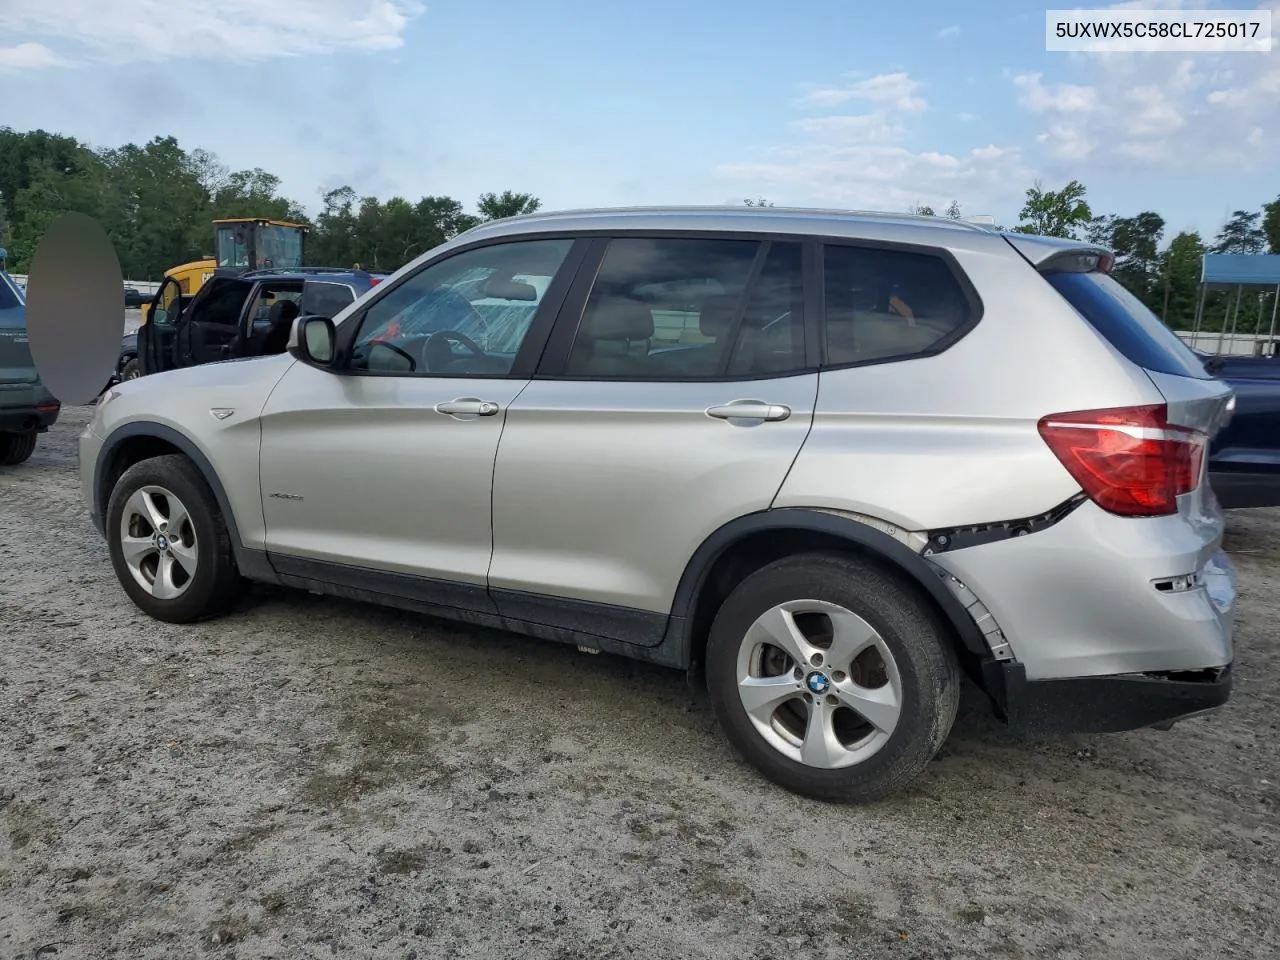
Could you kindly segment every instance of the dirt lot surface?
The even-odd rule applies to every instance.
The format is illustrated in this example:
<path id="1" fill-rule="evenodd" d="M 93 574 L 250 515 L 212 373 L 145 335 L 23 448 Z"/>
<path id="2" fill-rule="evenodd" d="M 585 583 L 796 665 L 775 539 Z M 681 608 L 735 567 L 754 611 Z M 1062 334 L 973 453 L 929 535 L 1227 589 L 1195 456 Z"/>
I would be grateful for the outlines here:
<path id="1" fill-rule="evenodd" d="M 591 957 L 1179 958 L 1280 956 L 1280 659 L 1276 622 L 1280 511 L 1233 516 L 1229 542 L 1242 576 L 1235 698 L 1223 712 L 1161 731 L 1032 742 L 1016 740 L 976 711 L 963 714 L 943 753 L 911 793 L 870 808 L 840 808 L 799 799 L 766 784 L 731 754 L 704 705 L 690 698 L 682 675 L 572 649 L 282 590 L 260 590 L 232 618 L 182 629 L 140 615 L 115 582 L 104 547 L 80 506 L 74 440 L 89 411 L 69 408 L 27 464 L 0 474 L 0 958 Z"/>

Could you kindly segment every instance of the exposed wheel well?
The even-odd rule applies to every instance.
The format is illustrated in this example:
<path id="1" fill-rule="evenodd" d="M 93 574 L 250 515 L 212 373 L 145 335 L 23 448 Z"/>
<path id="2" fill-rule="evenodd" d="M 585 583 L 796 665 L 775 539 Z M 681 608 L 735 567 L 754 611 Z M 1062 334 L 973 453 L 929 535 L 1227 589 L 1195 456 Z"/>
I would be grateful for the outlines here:
<path id="1" fill-rule="evenodd" d="M 98 478 L 98 488 L 96 492 L 99 515 L 105 517 L 106 505 L 119 478 L 132 466 L 144 460 L 166 455 L 176 454 L 186 456 L 185 452 L 172 443 L 161 438 L 148 435 L 139 435 L 126 438 L 112 451 Z"/>
<path id="2" fill-rule="evenodd" d="M 694 671 L 701 671 L 712 622 L 721 605 L 736 586 L 749 575 L 771 563 L 786 557 L 806 553 L 823 553 L 859 557 L 873 562 L 896 575 L 921 601 L 935 611 L 964 670 L 972 679 L 981 684 L 982 672 L 977 657 L 968 649 L 943 608 L 916 579 L 899 565 L 873 548 L 833 533 L 797 528 L 762 530 L 747 534 L 727 547 L 712 563 L 698 591 L 688 626 L 690 662 Z"/>

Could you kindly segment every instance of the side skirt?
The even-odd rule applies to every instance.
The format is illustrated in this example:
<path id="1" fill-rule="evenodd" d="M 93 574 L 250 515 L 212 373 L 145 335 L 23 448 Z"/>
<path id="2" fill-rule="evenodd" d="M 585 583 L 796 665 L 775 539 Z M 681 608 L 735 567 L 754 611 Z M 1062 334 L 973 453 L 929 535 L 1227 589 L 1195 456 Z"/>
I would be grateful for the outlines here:
<path id="1" fill-rule="evenodd" d="M 242 569 L 247 577 L 326 595 L 418 613 L 445 620 L 469 624 L 587 648 L 673 668 L 684 668 L 683 620 L 649 612 L 562 599 L 488 590 L 480 585 L 435 580 L 322 561 L 272 554 L 269 558 L 270 575 L 261 577 Z M 506 615 L 503 611 L 519 610 L 521 617 Z"/>

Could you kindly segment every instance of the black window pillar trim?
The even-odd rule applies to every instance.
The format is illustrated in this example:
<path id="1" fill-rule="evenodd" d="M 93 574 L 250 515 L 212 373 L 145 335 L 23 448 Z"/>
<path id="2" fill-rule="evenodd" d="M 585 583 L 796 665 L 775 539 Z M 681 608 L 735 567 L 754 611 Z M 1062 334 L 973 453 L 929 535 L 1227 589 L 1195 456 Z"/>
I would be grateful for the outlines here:
<path id="1" fill-rule="evenodd" d="M 825 361 L 825 287 L 823 257 L 823 245 L 819 239 L 806 239 L 802 245 L 803 313 L 804 345 L 806 367 L 817 371 Z"/>

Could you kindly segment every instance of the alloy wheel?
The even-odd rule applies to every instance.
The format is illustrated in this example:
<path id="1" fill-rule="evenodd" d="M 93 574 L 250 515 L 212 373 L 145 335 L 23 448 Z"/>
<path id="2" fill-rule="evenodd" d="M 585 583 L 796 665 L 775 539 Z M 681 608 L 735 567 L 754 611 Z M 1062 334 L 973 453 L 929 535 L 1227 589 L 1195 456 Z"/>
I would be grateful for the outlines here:
<path id="1" fill-rule="evenodd" d="M 136 490 L 125 503 L 119 534 L 123 558 L 132 576 L 151 596 L 161 600 L 172 600 L 182 595 L 190 585 L 196 572 L 198 556 L 195 529 L 187 509 L 172 492 L 160 486 L 148 485 Z"/>
<path id="2" fill-rule="evenodd" d="M 896 661 L 882 637 L 866 620 L 840 605 L 816 600 L 796 600 L 774 606 L 758 618 L 744 635 L 737 657 L 737 688 L 741 703 L 757 732 L 774 749 L 791 760 L 821 769 L 840 769 L 861 763 L 879 751 L 891 737 L 902 715 L 902 683 Z"/>

